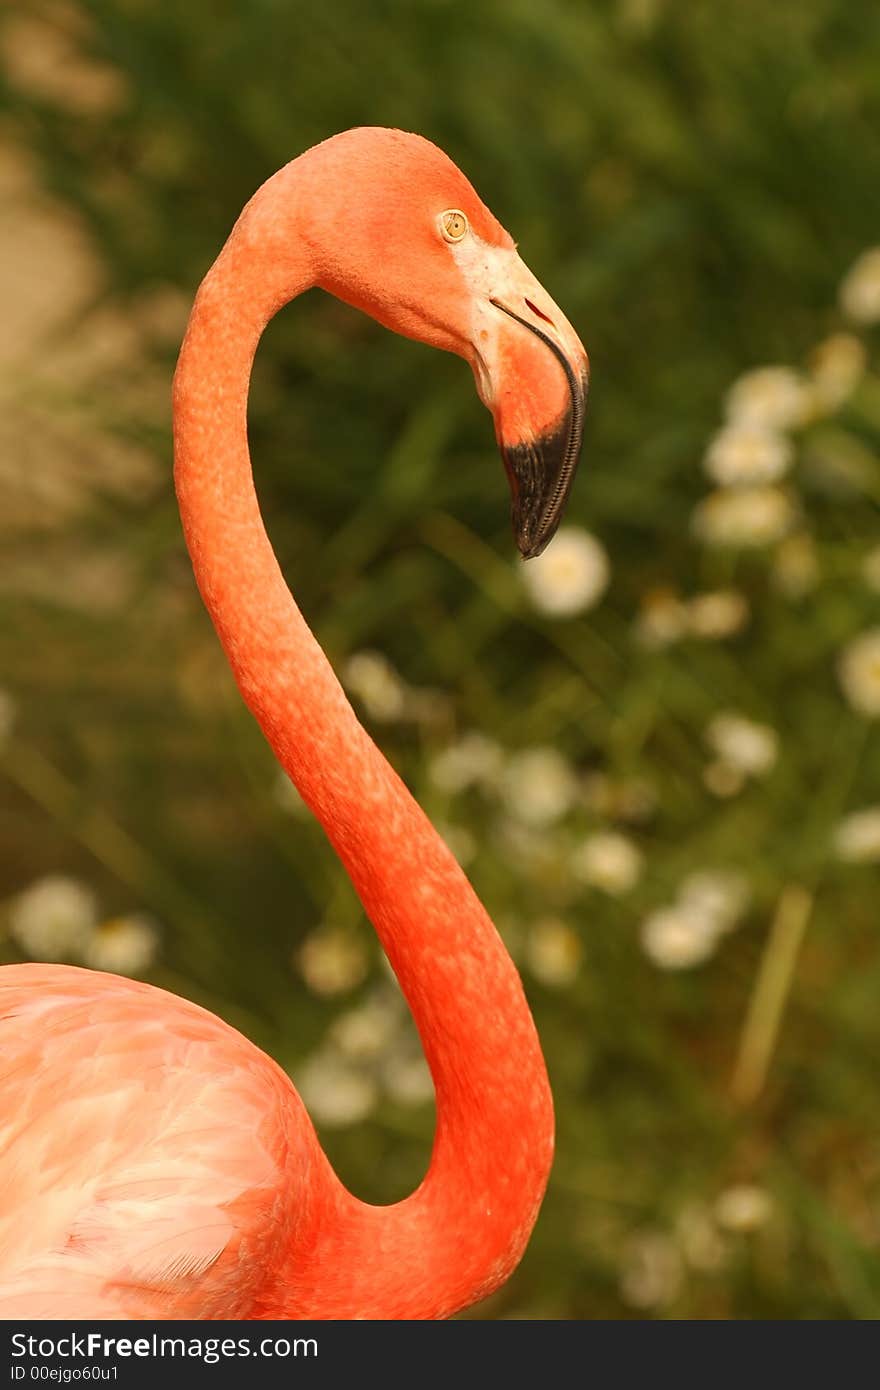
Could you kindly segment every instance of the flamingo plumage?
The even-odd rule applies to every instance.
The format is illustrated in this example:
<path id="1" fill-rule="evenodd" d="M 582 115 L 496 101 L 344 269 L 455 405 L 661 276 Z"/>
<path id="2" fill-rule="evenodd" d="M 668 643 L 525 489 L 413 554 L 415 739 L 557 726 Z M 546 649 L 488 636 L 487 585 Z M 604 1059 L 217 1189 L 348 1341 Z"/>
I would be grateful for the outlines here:
<path id="1" fill-rule="evenodd" d="M 437 1126 L 430 1168 L 418 1190 L 395 1206 L 375 1208 L 350 1195 L 333 1172 L 292 1082 L 273 1061 L 215 1015 L 145 983 L 65 966 L 25 964 L 0 969 L 0 1316 L 7 1318 L 441 1318 L 489 1294 L 506 1279 L 525 1249 L 545 1190 L 553 1149 L 553 1105 L 541 1049 L 516 969 L 459 865 L 358 721 L 290 593 L 263 527 L 252 479 L 245 426 L 249 375 L 260 334 L 273 313 L 308 287 L 319 286 L 399 332 L 464 356 L 473 368 L 480 396 L 492 411 L 512 490 L 515 537 L 524 555 L 539 553 L 559 523 L 579 452 L 587 360 L 574 330 L 518 257 L 513 243 L 454 164 L 430 142 L 397 130 L 359 129 L 331 138 L 281 169 L 252 197 L 199 290 L 178 364 L 174 393 L 175 478 L 183 525 L 198 584 L 245 701 L 341 859 L 385 948 L 418 1026 L 436 1090 Z"/>

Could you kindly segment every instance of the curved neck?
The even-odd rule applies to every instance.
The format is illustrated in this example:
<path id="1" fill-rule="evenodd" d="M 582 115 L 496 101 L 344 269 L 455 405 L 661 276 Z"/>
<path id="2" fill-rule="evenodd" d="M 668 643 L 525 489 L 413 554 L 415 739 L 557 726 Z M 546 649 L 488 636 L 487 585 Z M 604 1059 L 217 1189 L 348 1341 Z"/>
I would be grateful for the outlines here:
<path id="1" fill-rule="evenodd" d="M 437 1128 L 429 1173 L 414 1195 L 393 1207 L 377 1208 L 359 1202 L 344 1189 L 320 1153 L 317 1187 L 300 1217 L 279 1292 L 267 1304 L 266 1316 L 333 1317 L 441 1317 L 484 1296 L 502 1283 L 523 1252 L 543 1195 L 552 1155 L 552 1106 L 543 1058 L 517 972 L 481 904 L 445 845 L 362 727 L 288 590 L 264 528 L 253 484 L 246 435 L 247 394 L 253 358 L 262 329 L 275 310 L 313 282 L 303 241 L 288 234 L 279 255 L 272 186 L 296 167 L 290 165 L 255 196 L 200 289 L 178 364 L 174 392 L 175 478 L 183 525 L 198 584 L 245 700 L 281 763 L 323 826 L 374 925 L 412 1010 L 433 1076 L 437 1100 Z"/>

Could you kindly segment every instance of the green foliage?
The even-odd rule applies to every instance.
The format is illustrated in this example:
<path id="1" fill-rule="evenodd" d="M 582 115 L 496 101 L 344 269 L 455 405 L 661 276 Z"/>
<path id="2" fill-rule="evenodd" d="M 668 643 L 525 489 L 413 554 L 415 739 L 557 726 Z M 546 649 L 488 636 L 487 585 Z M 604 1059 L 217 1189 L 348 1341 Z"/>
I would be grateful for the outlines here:
<path id="1" fill-rule="evenodd" d="M 467 10 L 443 0 L 230 5 L 202 0 L 81 0 L 74 10 L 41 3 L 7 17 L 4 128 L 36 164 L 44 187 L 83 218 L 104 276 L 73 332 L 106 311 L 133 324 L 137 344 L 93 373 L 22 388 L 34 417 L 62 417 L 86 451 L 97 434 L 160 465 L 138 489 L 94 483 L 65 514 L 32 516 L 9 528 L 10 573 L 41 556 L 56 586 L 0 588 L 2 677 L 20 712 L 5 747 L 1 815 L 6 895 L 59 871 L 93 884 L 107 914 L 147 908 L 163 923 L 162 951 L 148 978 L 215 1008 L 297 1074 L 344 1010 L 387 995 L 360 908 L 317 829 L 280 800 L 271 757 L 233 690 L 190 578 L 171 489 L 166 382 L 177 342 L 156 308 L 190 297 L 253 188 L 305 147 L 350 124 L 398 125 L 433 137 L 467 172 L 591 350 L 593 384 L 585 456 L 567 520 L 599 537 L 612 569 L 607 593 L 569 618 L 543 613 L 512 558 L 504 478 L 467 370 L 314 294 L 279 315 L 261 345 L 251 400 L 251 443 L 264 514 L 297 598 L 338 669 L 368 649 L 391 664 L 362 689 L 365 721 L 435 820 L 473 842 L 468 871 L 520 961 L 547 1055 L 559 1112 L 558 1162 L 535 1238 L 517 1276 L 478 1316 L 876 1317 L 880 1311 L 880 1151 L 877 866 L 834 853 L 841 818 L 880 801 L 877 721 L 841 675 L 842 653 L 879 622 L 880 384 L 876 327 L 855 325 L 869 362 L 837 402 L 816 402 L 820 367 L 797 378 L 804 408 L 766 431 L 792 441 L 796 462 L 778 492 L 792 516 L 765 544 L 718 545 L 698 519 L 710 487 L 701 464 L 732 382 L 765 361 L 802 369 L 819 342 L 845 327 L 837 286 L 858 254 L 879 241 L 880 16 L 843 0 L 672 4 L 670 0 L 491 0 Z M 345 1180 L 369 1200 L 394 1200 L 414 1185 L 428 1158 L 432 1113 L 380 1078 L 361 1122 L 321 1133 Z M 644 923 L 676 901 L 690 873 L 739 874 L 749 901 L 690 968 L 662 969 L 645 945 Z M 623 835 L 644 865 L 625 890 L 603 892 L 577 850 L 596 832 Z M 560 810 L 541 818 L 523 812 L 522 752 L 538 747 L 563 755 Z M 437 760 L 471 730 L 500 746 L 501 767 L 457 791 L 437 775 Z M 732 710 L 771 741 L 764 767 L 744 774 L 712 721 Z M 44 34 L 82 67 L 81 91 L 29 78 L 28 49 Z M 71 555 L 119 560 L 127 582 L 97 605 L 78 596 Z M 746 606 L 726 635 L 698 630 L 693 597 L 722 591 Z M 303 945 L 324 922 L 350 988 L 330 988 Z M 388 687 L 402 708 L 377 720 Z"/>

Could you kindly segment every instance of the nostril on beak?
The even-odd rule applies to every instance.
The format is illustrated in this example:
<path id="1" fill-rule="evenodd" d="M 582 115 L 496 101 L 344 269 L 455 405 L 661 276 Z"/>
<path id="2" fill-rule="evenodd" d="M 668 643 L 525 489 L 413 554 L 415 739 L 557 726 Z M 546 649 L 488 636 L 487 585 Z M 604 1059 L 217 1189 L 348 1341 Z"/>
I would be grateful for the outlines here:
<path id="1" fill-rule="evenodd" d="M 534 304 L 528 298 L 524 298 L 524 302 L 527 307 L 534 315 L 555 328 L 553 321 Z"/>

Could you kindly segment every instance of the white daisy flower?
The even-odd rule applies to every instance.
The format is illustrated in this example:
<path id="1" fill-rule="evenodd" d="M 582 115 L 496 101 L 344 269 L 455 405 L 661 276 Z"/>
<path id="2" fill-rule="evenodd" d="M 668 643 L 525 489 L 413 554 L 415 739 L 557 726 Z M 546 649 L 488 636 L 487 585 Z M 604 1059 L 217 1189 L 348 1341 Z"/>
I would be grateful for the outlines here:
<path id="1" fill-rule="evenodd" d="M 525 588 L 534 607 L 543 614 L 554 617 L 569 617 L 592 608 L 603 595 L 608 585 L 610 572 L 606 552 L 597 539 L 581 527 L 562 527 L 544 553 L 535 559 L 523 562 L 520 571 Z"/>
<path id="2" fill-rule="evenodd" d="M 777 761 L 779 740 L 775 730 L 771 726 L 757 723 L 737 713 L 725 711 L 715 716 L 707 727 L 706 734 L 707 741 L 719 758 L 748 777 L 758 777 L 767 774 Z"/>
<path id="3" fill-rule="evenodd" d="M 311 991 L 320 996 L 331 996 L 348 992 L 363 981 L 368 971 L 368 955 L 365 940 L 343 928 L 323 924 L 308 936 L 299 948 L 296 958 L 300 973 Z"/>
<path id="4" fill-rule="evenodd" d="M 736 590 L 715 590 L 696 595 L 688 601 L 686 608 L 687 627 L 691 636 L 704 640 L 722 640 L 736 635 L 745 628 L 749 620 L 749 605 L 747 599 Z"/>
<path id="5" fill-rule="evenodd" d="M 850 814 L 839 823 L 834 833 L 833 842 L 837 857 L 846 862 L 855 863 L 880 862 L 880 806 L 872 806 Z"/>
<path id="6" fill-rule="evenodd" d="M 510 813 L 526 825 L 541 827 L 550 825 L 561 819 L 573 806 L 577 793 L 577 783 L 570 766 L 558 751 L 551 747 L 534 747 L 520 752 L 511 757 L 504 771 L 501 786 L 503 799 Z"/>
<path id="7" fill-rule="evenodd" d="M 468 731 L 458 740 L 435 754 L 428 762 L 428 776 L 440 790 L 449 794 L 457 794 L 474 785 L 490 787 L 496 783 L 503 767 L 503 755 L 501 747 L 494 741 L 477 731 Z"/>
<path id="8" fill-rule="evenodd" d="M 707 919 L 718 933 L 726 933 L 736 925 L 749 903 L 750 893 L 748 882 L 742 875 L 732 871 L 709 869 L 694 871 L 685 878 L 679 890 L 679 902 L 687 909 Z"/>
<path id="9" fill-rule="evenodd" d="M 708 915 L 682 903 L 678 903 L 668 907 L 659 909 L 648 916 L 642 924 L 640 935 L 643 950 L 653 964 L 664 970 L 688 969 L 703 963 L 714 953 L 718 940 L 718 931 L 715 923 Z"/>
<path id="10" fill-rule="evenodd" d="M 752 1233 L 768 1222 L 772 1213 L 773 1205 L 772 1200 L 766 1191 L 754 1184 L 743 1183 L 732 1186 L 720 1194 L 715 1205 L 715 1215 L 719 1225 L 726 1230 L 739 1233 Z"/>
<path id="11" fill-rule="evenodd" d="M 725 488 L 750 486 L 777 482 L 789 470 L 793 457 L 793 445 L 784 435 L 756 424 L 733 423 L 720 430 L 711 441 L 704 459 L 704 469 L 716 484 Z"/>
<path id="12" fill-rule="evenodd" d="M 159 929 L 154 919 L 146 914 L 132 914 L 104 922 L 89 938 L 81 956 L 85 964 L 94 969 L 125 976 L 139 976 L 147 971 L 157 955 L 160 937 Z"/>
<path id="13" fill-rule="evenodd" d="M 355 1064 L 332 1051 L 318 1051 L 299 1068 L 294 1078 L 299 1093 L 311 1115 L 320 1124 L 335 1128 L 343 1128 L 361 1121 L 374 1109 L 378 1099 L 378 1090 L 375 1080 Z"/>
<path id="14" fill-rule="evenodd" d="M 838 677 L 845 696 L 855 711 L 868 718 L 880 718 L 880 626 L 867 631 L 851 641 L 844 649 L 838 661 Z"/>
<path id="15" fill-rule="evenodd" d="M 406 688 L 392 665 L 382 653 L 370 649 L 352 653 L 345 663 L 342 670 L 343 684 L 360 702 L 370 717 L 380 722 L 393 722 L 404 717 L 406 704 Z"/>
<path id="16" fill-rule="evenodd" d="M 579 880 L 612 896 L 620 896 L 630 891 L 637 883 L 642 871 L 643 859 L 639 850 L 627 837 L 615 831 L 599 831 L 590 835 L 575 848 L 571 858 L 572 871 Z"/>
<path id="17" fill-rule="evenodd" d="M 383 998 L 379 996 L 373 998 L 339 1016 L 331 1027 L 329 1035 L 339 1052 L 351 1059 L 361 1061 L 377 1057 L 388 1047 L 397 1029 L 399 1022 L 399 996 L 389 994 Z"/>
<path id="18" fill-rule="evenodd" d="M 576 933 L 566 924 L 555 918 L 546 918 L 535 923 L 529 931 L 525 949 L 525 963 L 533 976 L 547 986 L 559 988 L 571 984 L 579 973 L 583 953 L 582 944 Z"/>
<path id="19" fill-rule="evenodd" d="M 839 298 L 843 311 L 852 321 L 862 324 L 872 324 L 880 321 L 880 245 L 867 250 L 860 255 L 846 275 L 840 287 Z"/>
<path id="20" fill-rule="evenodd" d="M 673 589 L 664 587 L 651 590 L 643 596 L 634 627 L 636 638 L 640 645 L 650 650 L 661 650 L 679 641 L 685 636 L 688 626 L 688 613 L 687 606 Z"/>
<path id="21" fill-rule="evenodd" d="M 790 531 L 796 519 L 796 508 L 787 493 L 774 486 L 751 486 L 734 490 L 720 489 L 710 493 L 696 506 L 692 515 L 692 529 L 699 540 L 710 546 L 737 548 L 762 547 L 778 541 Z"/>
<path id="22" fill-rule="evenodd" d="M 52 875 L 38 880 L 16 897 L 10 910 L 8 931 L 25 953 L 36 960 L 59 961 L 81 956 L 97 923 L 95 896 L 91 889 L 74 879 Z"/>
<path id="23" fill-rule="evenodd" d="M 808 386 L 799 373 L 786 366 L 767 366 L 754 369 L 741 376 L 730 389 L 725 402 L 728 419 L 738 425 L 769 429 L 786 430 L 803 422 L 809 413 L 810 400 Z"/>

